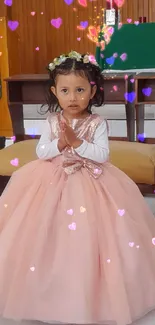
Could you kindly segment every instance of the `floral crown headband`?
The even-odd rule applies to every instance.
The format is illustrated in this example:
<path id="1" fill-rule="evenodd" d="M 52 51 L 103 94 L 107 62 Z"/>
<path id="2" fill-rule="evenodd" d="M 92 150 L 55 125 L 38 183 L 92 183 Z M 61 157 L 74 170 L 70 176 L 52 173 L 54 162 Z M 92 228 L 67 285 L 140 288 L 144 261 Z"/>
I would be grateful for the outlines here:
<path id="1" fill-rule="evenodd" d="M 75 51 L 71 51 L 68 55 L 63 54 L 59 57 L 55 58 L 52 63 L 50 63 L 48 67 L 50 71 L 52 71 L 57 67 L 55 66 L 59 66 L 62 63 L 66 61 L 68 58 L 75 59 L 77 61 L 81 61 L 86 64 L 86 63 L 90 63 L 95 65 L 98 66 L 99 66 L 96 61 L 92 55 L 89 56 L 88 54 L 84 55 L 84 56 Z"/>

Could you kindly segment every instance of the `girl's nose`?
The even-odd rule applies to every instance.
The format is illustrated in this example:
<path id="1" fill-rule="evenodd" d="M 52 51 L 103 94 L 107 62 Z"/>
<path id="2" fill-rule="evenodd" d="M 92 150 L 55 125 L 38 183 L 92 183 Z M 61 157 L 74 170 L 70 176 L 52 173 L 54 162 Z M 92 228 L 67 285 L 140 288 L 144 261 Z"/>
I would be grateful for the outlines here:
<path id="1" fill-rule="evenodd" d="M 76 101 L 76 94 L 74 92 L 70 94 L 70 101 Z"/>

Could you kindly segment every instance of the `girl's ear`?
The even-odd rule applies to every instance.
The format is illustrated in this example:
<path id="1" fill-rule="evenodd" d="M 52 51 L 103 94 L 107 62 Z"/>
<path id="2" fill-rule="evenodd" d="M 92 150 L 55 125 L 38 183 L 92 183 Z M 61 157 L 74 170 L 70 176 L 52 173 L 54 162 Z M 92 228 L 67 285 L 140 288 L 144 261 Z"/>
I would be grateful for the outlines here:
<path id="1" fill-rule="evenodd" d="M 93 98 L 96 93 L 97 89 L 97 86 L 95 84 L 92 88 L 91 96 L 91 100 Z"/>
<path id="2" fill-rule="evenodd" d="M 53 85 L 51 88 L 51 91 L 57 98 L 56 93 L 56 89 Z"/>

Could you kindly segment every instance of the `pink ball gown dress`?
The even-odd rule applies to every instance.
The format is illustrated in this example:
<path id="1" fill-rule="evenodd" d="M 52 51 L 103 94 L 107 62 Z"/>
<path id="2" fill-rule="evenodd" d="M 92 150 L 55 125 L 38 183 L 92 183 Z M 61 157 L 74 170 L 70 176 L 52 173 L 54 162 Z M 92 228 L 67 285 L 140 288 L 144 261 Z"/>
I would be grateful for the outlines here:
<path id="1" fill-rule="evenodd" d="M 91 324 L 124 325 L 130 324 L 155 309 L 155 222 L 154 217 L 144 200 L 138 188 L 128 176 L 108 161 L 109 150 L 108 146 L 107 125 L 103 118 L 97 115 L 91 115 L 83 119 L 72 121 L 72 126 L 78 137 L 83 140 L 83 144 L 75 150 L 67 148 L 60 154 L 57 146 L 60 130 L 60 121 L 64 117 L 59 113 L 50 114 L 46 122 L 46 127 L 37 146 L 37 154 L 40 159 L 30 162 L 15 172 L 0 199 L 0 314 L 2 318 L 17 320 L 37 320 L 49 323 Z"/>

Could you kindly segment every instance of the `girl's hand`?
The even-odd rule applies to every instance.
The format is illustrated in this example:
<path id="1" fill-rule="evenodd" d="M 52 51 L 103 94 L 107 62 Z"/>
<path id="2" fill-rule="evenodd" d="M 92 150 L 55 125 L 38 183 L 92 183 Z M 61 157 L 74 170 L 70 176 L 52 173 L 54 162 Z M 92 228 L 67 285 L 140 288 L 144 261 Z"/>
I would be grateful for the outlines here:
<path id="1" fill-rule="evenodd" d="M 65 138 L 64 127 L 63 123 L 62 125 L 61 123 L 61 128 L 60 137 L 58 141 L 58 148 L 60 152 L 65 149 L 68 145 Z"/>
<path id="2" fill-rule="evenodd" d="M 63 127 L 64 129 L 64 133 L 65 139 L 67 143 L 70 147 L 76 148 L 80 146 L 81 145 L 83 141 L 79 140 L 76 135 L 72 128 L 68 125 L 66 124 L 65 123 Z"/>

